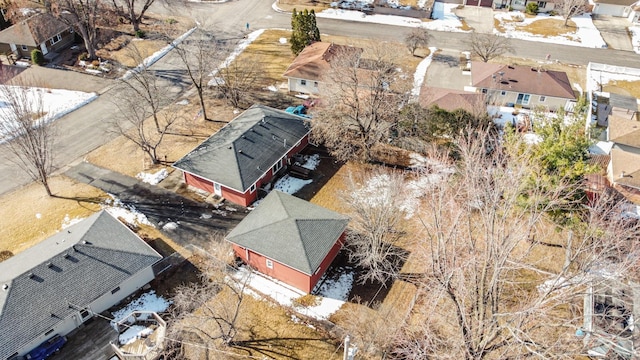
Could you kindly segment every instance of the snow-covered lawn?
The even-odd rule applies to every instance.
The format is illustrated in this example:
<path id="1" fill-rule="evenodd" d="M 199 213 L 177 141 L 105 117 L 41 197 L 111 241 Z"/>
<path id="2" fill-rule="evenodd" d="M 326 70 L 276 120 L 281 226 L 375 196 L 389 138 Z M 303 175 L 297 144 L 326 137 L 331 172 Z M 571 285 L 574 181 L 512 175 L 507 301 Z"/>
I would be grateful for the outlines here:
<path id="1" fill-rule="evenodd" d="M 354 274 L 352 271 L 345 271 L 335 280 L 319 281 L 320 286 L 317 293 L 318 300 L 314 306 L 307 307 L 294 303 L 294 300 L 305 295 L 304 293 L 294 288 L 275 279 L 254 272 L 250 272 L 244 267 L 242 267 L 232 275 L 235 279 L 241 283 L 247 281 L 247 285 L 251 290 L 246 292 L 259 299 L 266 295 L 282 306 L 291 307 L 298 313 L 315 319 L 324 320 L 328 319 L 330 315 L 336 312 L 345 302 L 353 284 Z"/>
<path id="2" fill-rule="evenodd" d="M 165 311 L 170 306 L 171 302 L 156 294 L 154 290 L 144 293 L 137 298 L 133 300 L 121 309 L 112 313 L 113 320 L 111 321 L 112 325 L 119 322 L 134 311 L 143 311 L 160 313 Z"/>
<path id="3" fill-rule="evenodd" d="M 586 91 L 599 91 L 601 87 L 613 81 L 628 81 L 633 82 L 640 81 L 640 69 L 636 68 L 629 68 L 629 69 L 621 67 L 599 64 L 594 64 L 588 67 L 586 84 L 587 82 L 587 87 Z"/>
<path id="4" fill-rule="evenodd" d="M 634 52 L 640 54 L 640 26 L 632 26 L 628 28 L 632 38 L 631 41 Z"/>
<path id="5" fill-rule="evenodd" d="M 40 110 L 45 111 L 44 122 L 51 122 L 81 107 L 97 98 L 97 94 L 60 89 L 54 89 L 34 87 L 21 88 L 16 86 L 2 85 L 3 88 L 0 94 L 0 121 L 7 121 L 6 119 L 11 117 L 10 114 L 11 110 L 9 106 L 9 102 L 3 91 L 5 90 L 16 91 L 19 95 L 20 99 L 25 98 L 27 103 L 32 105 L 32 110 L 34 113 Z M 0 143 L 7 140 L 9 134 L 5 134 L 0 131 Z"/>
<path id="6" fill-rule="evenodd" d="M 361 22 L 377 23 L 382 24 L 411 27 L 422 27 L 431 30 L 458 32 L 464 32 L 461 30 L 462 24 L 457 16 L 451 11 L 459 5 L 455 4 L 446 4 L 439 2 L 435 2 L 432 15 L 435 20 L 424 22 L 418 19 L 408 17 L 389 15 L 367 15 L 363 12 L 355 10 L 350 10 L 335 8 L 325 10 L 316 14 L 317 17 L 337 19 Z M 357 8 L 355 4 L 353 8 Z"/>
<path id="7" fill-rule="evenodd" d="M 606 47 L 606 43 L 593 23 L 590 14 L 585 14 L 570 18 L 576 25 L 578 29 L 574 32 L 569 32 L 565 35 L 548 37 L 538 34 L 534 34 L 518 29 L 519 27 L 528 25 L 536 21 L 547 19 L 553 19 L 564 22 L 561 16 L 551 16 L 544 14 L 540 14 L 532 18 L 526 18 L 522 12 L 496 12 L 493 17 L 501 22 L 501 26 L 505 28 L 506 32 L 501 32 L 494 28 L 494 34 L 511 38 L 516 38 L 525 40 L 585 47 L 600 48 Z M 522 19 L 522 21 L 513 21 L 517 19 Z"/>
<path id="8" fill-rule="evenodd" d="M 120 345 L 124 345 L 135 342 L 138 339 L 142 337 L 147 336 L 153 333 L 153 329 L 140 325 L 132 325 L 119 335 L 119 339 L 118 340 Z"/>

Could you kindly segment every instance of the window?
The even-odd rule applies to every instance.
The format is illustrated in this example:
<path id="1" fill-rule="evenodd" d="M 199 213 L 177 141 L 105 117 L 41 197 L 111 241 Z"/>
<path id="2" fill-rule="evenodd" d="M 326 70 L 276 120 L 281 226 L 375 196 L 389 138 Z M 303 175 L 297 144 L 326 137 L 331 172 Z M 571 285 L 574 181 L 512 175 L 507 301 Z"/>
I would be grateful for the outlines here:
<path id="1" fill-rule="evenodd" d="M 50 44 L 53 45 L 61 41 L 62 39 L 61 35 L 59 34 L 58 34 L 50 39 Z"/>
<path id="2" fill-rule="evenodd" d="M 54 329 L 51 329 L 47 331 L 43 334 L 46 336 L 47 336 L 54 332 Z"/>
<path id="3" fill-rule="evenodd" d="M 266 264 L 267 268 L 272 269 L 273 269 L 273 264 L 272 260 L 268 259 L 266 259 Z"/>
<path id="4" fill-rule="evenodd" d="M 250 193 L 251 193 L 255 192 L 256 188 L 256 184 L 254 183 L 250 188 Z"/>
<path id="5" fill-rule="evenodd" d="M 22 45 L 21 47 L 22 51 L 27 51 L 28 49 L 29 48 L 25 45 Z"/>
<path id="6" fill-rule="evenodd" d="M 119 286 L 115 288 L 111 291 L 111 294 L 114 294 L 120 290 L 120 287 Z"/>
<path id="7" fill-rule="evenodd" d="M 484 88 L 480 91 L 484 94 L 487 94 L 488 90 L 485 88 Z"/>
<path id="8" fill-rule="evenodd" d="M 539 98 L 539 102 L 545 102 L 546 98 L 546 96 L 540 96 Z"/>
<path id="9" fill-rule="evenodd" d="M 275 175 L 282 167 L 282 159 L 281 159 L 276 162 L 276 163 L 272 168 L 272 173 Z"/>
<path id="10" fill-rule="evenodd" d="M 517 97 L 516 104 L 523 105 L 528 105 L 529 103 L 530 98 L 530 94 L 524 94 L 520 93 Z"/>
<path id="11" fill-rule="evenodd" d="M 306 80 L 300 80 L 300 84 L 304 86 L 305 84 L 306 86 Z"/>
<path id="12" fill-rule="evenodd" d="M 538 7 L 541 8 L 539 9 L 546 8 L 547 4 L 547 2 L 545 1 L 539 1 L 538 3 Z"/>
<path id="13" fill-rule="evenodd" d="M 318 83 L 316 80 L 314 83 L 314 87 L 318 88 L 316 87 L 318 87 Z"/>
<path id="14" fill-rule="evenodd" d="M 506 96 L 506 91 L 501 91 L 500 95 L 502 96 Z"/>

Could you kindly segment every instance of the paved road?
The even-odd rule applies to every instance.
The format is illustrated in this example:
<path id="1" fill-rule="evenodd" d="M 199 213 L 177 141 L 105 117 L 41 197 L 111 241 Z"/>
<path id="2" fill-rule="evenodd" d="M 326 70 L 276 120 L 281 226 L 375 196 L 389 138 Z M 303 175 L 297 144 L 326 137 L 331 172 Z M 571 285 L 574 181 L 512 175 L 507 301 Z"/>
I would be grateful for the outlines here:
<path id="1" fill-rule="evenodd" d="M 206 249 L 211 240 L 211 234 L 218 232 L 225 234 L 236 225 L 246 214 L 246 209 L 225 204 L 225 209 L 231 209 L 235 211 L 215 211 L 214 207 L 206 203 L 193 201 L 163 188 L 141 182 L 134 178 L 84 162 L 68 169 L 64 174 L 80 182 L 86 183 L 115 196 L 126 206 L 132 206 L 145 215 L 149 221 L 157 227 L 162 229 L 162 225 L 172 222 L 179 224 L 176 229 L 162 230 L 166 235 L 184 247 L 190 244 Z"/>
<path id="2" fill-rule="evenodd" d="M 199 22 L 204 29 L 215 31 L 219 39 L 227 39 L 232 43 L 242 38 L 246 33 L 245 24 L 249 22 L 251 30 L 261 28 L 290 28 L 290 15 L 273 11 L 271 0 L 234 0 L 224 3 L 192 3 L 171 8 L 160 3 L 154 5 L 151 11 L 171 16 L 175 14 L 192 17 Z M 106 142 L 115 135 L 108 132 L 109 122 L 115 110 L 114 105 L 110 102 L 112 90 L 107 90 L 100 98 L 88 105 L 56 121 L 55 127 L 59 136 L 56 145 L 56 166 L 62 169 L 70 163 Z M 554 59 L 565 63 L 586 64 L 591 61 L 634 67 L 640 67 L 640 55 L 627 51 L 583 48 L 552 44 L 546 44 L 510 39 L 513 52 L 508 55 L 543 60 L 548 53 Z M 318 25 L 323 33 L 377 39 L 385 41 L 399 41 L 411 29 L 395 26 L 318 18 Z M 183 92 L 188 85 L 175 55 L 170 53 L 151 68 L 165 81 L 163 86 L 169 88 L 177 95 Z M 0 195 L 30 182 L 30 179 L 11 162 L 5 160 L 0 163 Z M 468 49 L 469 34 L 462 33 L 432 32 L 431 46 L 459 51 Z"/>

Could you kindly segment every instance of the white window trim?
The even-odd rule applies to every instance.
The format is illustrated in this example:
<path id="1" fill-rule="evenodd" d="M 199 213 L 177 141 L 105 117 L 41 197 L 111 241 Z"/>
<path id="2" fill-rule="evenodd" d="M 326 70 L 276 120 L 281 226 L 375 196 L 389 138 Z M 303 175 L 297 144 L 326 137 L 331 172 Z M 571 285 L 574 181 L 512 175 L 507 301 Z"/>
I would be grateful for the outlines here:
<path id="1" fill-rule="evenodd" d="M 266 267 L 270 269 L 273 269 L 273 261 L 270 259 L 266 259 Z"/>
<path id="2" fill-rule="evenodd" d="M 51 38 L 50 39 L 50 44 L 53 45 L 61 41 L 62 40 L 62 36 L 59 34 L 58 34 Z"/>
<path id="3" fill-rule="evenodd" d="M 306 81 L 305 79 L 301 79 L 300 82 L 300 83 L 302 86 L 306 86 Z"/>
<path id="4" fill-rule="evenodd" d="M 23 51 L 27 51 L 28 49 L 29 48 L 25 45 L 21 45 L 22 52 Z"/>
<path id="5" fill-rule="evenodd" d="M 272 174 L 275 175 L 282 167 L 282 162 L 283 158 L 281 158 L 273 165 L 272 170 Z"/>
<path id="6" fill-rule="evenodd" d="M 250 190 L 250 193 L 254 193 L 256 190 L 256 185 L 254 182 L 253 186 L 252 184 L 249 190 Z"/>
<path id="7" fill-rule="evenodd" d="M 506 96 L 506 91 L 504 90 L 502 90 L 500 94 L 502 96 Z"/>

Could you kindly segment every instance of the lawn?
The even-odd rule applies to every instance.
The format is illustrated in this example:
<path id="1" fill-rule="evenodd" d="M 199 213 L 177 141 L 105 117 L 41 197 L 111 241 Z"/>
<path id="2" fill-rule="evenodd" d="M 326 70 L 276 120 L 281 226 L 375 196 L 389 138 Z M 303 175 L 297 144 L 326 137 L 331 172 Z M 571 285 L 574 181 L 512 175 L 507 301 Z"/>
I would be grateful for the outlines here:
<path id="1" fill-rule="evenodd" d="M 603 91 L 607 92 L 611 92 L 624 95 L 632 96 L 636 98 L 640 98 L 640 81 L 618 80 L 612 80 L 603 86 Z"/>
<path id="2" fill-rule="evenodd" d="M 571 19 L 565 27 L 564 25 L 564 21 L 557 19 L 540 19 L 526 25 L 516 25 L 516 30 L 524 31 L 533 34 L 540 35 L 546 37 L 565 36 L 572 40 L 571 35 L 577 33 L 577 26 Z"/>

